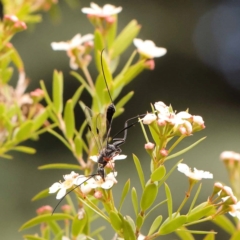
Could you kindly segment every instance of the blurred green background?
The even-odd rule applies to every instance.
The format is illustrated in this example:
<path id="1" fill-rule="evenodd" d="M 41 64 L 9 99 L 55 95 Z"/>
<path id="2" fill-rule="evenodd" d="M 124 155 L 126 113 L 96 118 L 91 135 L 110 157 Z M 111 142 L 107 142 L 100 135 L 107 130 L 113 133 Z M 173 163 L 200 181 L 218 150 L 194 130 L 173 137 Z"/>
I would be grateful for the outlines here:
<path id="1" fill-rule="evenodd" d="M 233 1 L 200 1 L 172 0 L 168 1 L 158 0 L 140 0 L 122 1 L 112 0 L 107 3 L 123 7 L 123 11 L 119 15 L 119 31 L 131 20 L 136 19 L 142 26 L 139 38 L 152 40 L 159 46 L 167 48 L 168 52 L 164 57 L 155 59 L 155 71 L 146 71 L 123 90 L 124 94 L 134 89 L 135 93 L 133 98 L 126 106 L 125 112 L 113 122 L 113 133 L 122 128 L 125 120 L 131 117 L 150 110 L 150 103 L 162 101 L 173 106 L 178 112 L 189 108 L 191 114 L 202 116 L 205 121 L 206 129 L 185 140 L 180 147 L 187 146 L 203 136 L 208 138 L 198 146 L 183 156 L 185 163 L 192 167 L 209 171 L 214 174 L 214 180 L 203 180 L 203 187 L 199 203 L 206 200 L 211 191 L 214 181 L 221 181 L 229 185 L 228 177 L 223 165 L 219 160 L 220 153 L 225 150 L 240 151 L 239 143 L 240 137 L 239 133 L 240 105 L 239 91 L 240 87 L 240 3 Z M 31 141 L 27 143 L 38 150 L 36 155 L 15 154 L 14 161 L 0 160 L 0 204 L 1 208 L 0 221 L 0 239 L 8 240 L 21 239 L 22 234 L 28 234 L 29 230 L 20 233 L 16 230 L 26 221 L 35 216 L 35 210 L 39 207 L 47 204 L 55 206 L 57 202 L 54 195 L 49 198 L 36 202 L 30 200 L 34 195 L 62 178 L 69 171 L 55 171 L 51 170 L 39 171 L 37 167 L 44 164 L 58 162 L 75 163 L 73 156 L 68 151 L 57 139 L 45 133 L 36 143 Z M 79 83 L 69 75 L 69 60 L 64 52 L 54 52 L 50 46 L 51 42 L 71 39 L 76 33 L 86 34 L 92 32 L 93 28 L 85 16 L 80 12 L 81 7 L 89 6 L 90 1 L 80 1 L 80 5 L 72 10 L 61 0 L 60 5 L 62 13 L 61 20 L 57 23 L 52 22 L 47 14 L 43 14 L 43 22 L 25 32 L 17 34 L 12 42 L 19 51 L 24 61 L 27 75 L 31 81 L 28 91 L 39 87 L 39 80 L 43 79 L 51 92 L 51 85 L 53 68 L 64 71 L 65 83 L 64 96 L 65 100 L 71 97 Z M 149 175 L 149 159 L 144 150 L 144 139 L 139 125 L 129 130 L 126 144 L 122 147 L 123 153 L 128 155 L 127 160 L 118 162 L 116 166 L 119 184 L 114 188 L 117 197 L 128 177 L 131 179 L 131 185 L 139 188 L 139 182 L 131 155 L 134 152 L 141 160 L 146 176 Z M 187 178 L 176 171 L 168 180 L 174 199 L 175 211 L 183 198 L 188 186 Z M 193 228 L 206 230 L 217 229 L 210 222 Z M 133 216 L 133 212 L 130 202 L 124 206 L 124 213 Z M 126 62 L 134 47 L 125 53 L 121 60 L 121 66 Z M 81 124 L 84 120 L 83 112 L 78 107 L 77 120 Z M 106 230 L 104 239 L 112 239 L 114 233 L 110 230 Z M 215 239 L 229 239 L 228 235 L 221 231 Z M 167 165 L 168 170 L 179 158 L 170 161 Z M 88 95 L 84 94 L 82 100 L 90 104 Z M 178 239 L 173 234 L 160 239 Z M 166 217 L 166 209 L 162 208 L 158 211 Z M 101 6 L 107 2 L 100 0 L 95 2 Z M 146 222 L 146 228 L 143 228 L 143 234 L 147 232 L 149 226 Z M 165 195 L 163 190 L 158 199 L 164 199 Z M 96 75 L 96 68 L 92 65 L 91 72 Z M 99 223 L 105 225 L 104 219 Z M 202 235 L 195 238 L 202 239 Z"/>

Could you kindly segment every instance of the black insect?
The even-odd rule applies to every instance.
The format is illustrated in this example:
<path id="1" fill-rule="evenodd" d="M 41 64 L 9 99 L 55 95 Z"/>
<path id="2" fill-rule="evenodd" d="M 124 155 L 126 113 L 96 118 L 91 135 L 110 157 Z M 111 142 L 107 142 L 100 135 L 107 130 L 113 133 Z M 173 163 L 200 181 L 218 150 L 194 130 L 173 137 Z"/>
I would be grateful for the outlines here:
<path id="1" fill-rule="evenodd" d="M 98 165 L 97 169 L 97 173 L 88 176 L 88 178 L 80 184 L 72 189 L 63 196 L 58 203 L 54 209 L 53 213 L 64 198 L 68 194 L 78 187 L 86 182 L 93 177 L 100 176 L 104 182 L 105 180 L 105 168 L 108 163 L 113 160 L 114 157 L 118 155 L 122 152 L 120 146 L 125 143 L 127 136 L 127 129 L 135 125 L 139 121 L 136 121 L 128 125 L 129 121 L 136 119 L 145 115 L 143 114 L 136 116 L 125 121 L 124 128 L 114 135 L 112 142 L 113 143 L 109 143 L 110 134 L 112 125 L 113 116 L 116 110 L 115 106 L 112 99 L 108 85 L 106 79 L 103 67 L 102 59 L 102 55 L 104 50 L 102 50 L 101 55 L 101 64 L 102 72 L 105 83 L 111 102 L 106 111 L 106 115 L 104 116 L 105 120 L 105 135 L 101 137 L 103 137 L 106 141 L 100 140 L 101 136 L 95 137 L 92 127 L 90 125 L 92 113 L 91 109 L 87 107 L 85 109 L 85 113 L 88 123 L 88 128 L 92 135 L 99 150 L 99 153 L 97 161 Z M 123 138 L 114 138 L 122 132 L 124 132 Z M 95 131 L 99 136 L 99 130 L 97 125 Z M 104 148 L 104 141 L 106 146 Z M 101 124 L 98 126 L 101 127 Z"/>

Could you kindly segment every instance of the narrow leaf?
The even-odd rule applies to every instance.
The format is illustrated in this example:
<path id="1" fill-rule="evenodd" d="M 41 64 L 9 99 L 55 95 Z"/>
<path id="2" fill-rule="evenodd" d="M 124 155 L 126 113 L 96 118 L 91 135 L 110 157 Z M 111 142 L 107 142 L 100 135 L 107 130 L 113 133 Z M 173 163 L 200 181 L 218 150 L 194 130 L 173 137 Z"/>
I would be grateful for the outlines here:
<path id="1" fill-rule="evenodd" d="M 138 213 L 138 198 L 136 189 L 133 187 L 131 193 L 131 197 L 134 210 L 136 217 Z"/>
<path id="2" fill-rule="evenodd" d="M 92 97 L 93 95 L 93 93 L 91 89 L 84 78 L 79 74 L 77 72 L 73 71 L 69 73 L 76 78 L 84 87 L 89 93 Z"/>
<path id="3" fill-rule="evenodd" d="M 212 220 L 215 224 L 219 226 L 224 230 L 231 235 L 233 235 L 236 230 L 236 229 L 233 223 L 224 215 L 219 215 Z"/>
<path id="4" fill-rule="evenodd" d="M 82 84 L 76 91 L 73 96 L 72 98 L 72 102 L 73 108 L 75 107 L 78 102 L 81 95 L 84 89 L 84 87 Z"/>
<path id="5" fill-rule="evenodd" d="M 34 120 L 33 129 L 31 130 L 35 131 L 42 127 L 44 123 L 47 119 L 48 117 L 48 112 L 50 112 L 46 109 L 44 109 L 44 111 L 40 114 L 34 118 Z"/>
<path id="6" fill-rule="evenodd" d="M 55 110 L 59 115 L 62 112 L 63 108 L 63 76 L 61 72 L 57 72 L 55 69 L 53 76 L 53 104 L 55 108 Z"/>
<path id="7" fill-rule="evenodd" d="M 129 222 L 125 219 L 123 221 L 123 226 L 122 230 L 123 229 L 122 231 L 124 236 L 124 240 L 135 240 L 136 238 L 134 232 L 134 230 Z"/>
<path id="8" fill-rule="evenodd" d="M 34 124 L 33 125 L 33 121 L 29 120 L 25 122 L 19 127 L 19 128 L 15 136 L 16 140 L 19 142 L 20 142 L 27 139 L 31 136 L 32 128 Z"/>
<path id="9" fill-rule="evenodd" d="M 119 207 L 119 213 L 121 209 L 125 199 L 129 191 L 130 187 L 130 179 L 128 179 L 124 186 L 122 193 L 120 202 Z"/>
<path id="10" fill-rule="evenodd" d="M 234 233 L 231 237 L 230 240 L 239 240 L 240 238 L 240 231 L 239 230 L 235 232 Z"/>
<path id="11" fill-rule="evenodd" d="M 172 197 L 170 189 L 166 183 L 165 184 L 165 190 L 166 196 L 168 200 L 167 202 L 168 208 L 168 215 L 170 219 L 172 215 Z"/>
<path id="12" fill-rule="evenodd" d="M 22 152 L 30 154 L 35 154 L 36 152 L 37 151 L 33 148 L 24 146 L 17 146 L 12 149 L 11 150 Z"/>
<path id="13" fill-rule="evenodd" d="M 144 189 L 145 183 L 144 173 L 143 172 L 140 161 L 139 160 L 136 155 L 133 154 L 133 158 L 135 165 L 135 166 L 137 170 L 140 181 L 142 188 L 143 189 Z"/>
<path id="14" fill-rule="evenodd" d="M 64 111 L 64 117 L 65 127 L 66 133 L 65 131 L 66 136 L 68 139 L 72 139 L 74 134 L 75 128 L 75 120 L 73 108 L 73 104 L 71 99 L 67 101 Z"/>
<path id="15" fill-rule="evenodd" d="M 190 233 L 186 227 L 182 227 L 176 231 L 175 230 L 175 234 L 176 234 L 181 238 L 179 239 L 186 240 L 193 240 L 195 239 L 193 235 Z"/>
<path id="16" fill-rule="evenodd" d="M 49 196 L 50 195 L 49 192 L 49 188 L 48 188 L 46 189 L 45 189 L 40 192 L 34 196 L 31 200 L 31 201 L 35 201 Z"/>
<path id="17" fill-rule="evenodd" d="M 81 167 L 79 165 L 73 164 L 57 163 L 53 164 L 49 164 L 43 165 L 38 167 L 39 170 L 54 169 L 64 169 L 77 170 L 81 170 Z"/>
<path id="18" fill-rule="evenodd" d="M 160 228 L 158 233 L 161 235 L 169 234 L 169 233 L 173 232 L 180 227 L 182 227 L 182 225 L 186 222 L 187 218 L 186 216 L 182 215 L 183 216 L 179 216 L 171 220 L 169 220 L 169 218 L 164 222 Z"/>
<path id="19" fill-rule="evenodd" d="M 132 20 L 121 32 L 117 37 L 113 43 L 110 50 L 111 54 L 111 58 L 113 59 L 125 51 L 127 47 L 131 44 L 133 40 L 137 35 L 140 30 L 140 24 L 139 26 L 136 20 Z"/>
<path id="20" fill-rule="evenodd" d="M 109 215 L 111 222 L 112 227 L 113 227 L 116 232 L 120 230 L 121 229 L 123 224 L 121 219 L 117 213 L 113 211 L 111 211 Z"/>
<path id="21" fill-rule="evenodd" d="M 63 213 L 55 213 L 54 215 L 48 214 L 41 215 L 34 218 L 33 218 L 24 224 L 20 227 L 19 231 L 26 230 L 24 229 L 30 228 L 41 223 L 46 222 L 52 221 L 65 220 L 70 219 L 68 220 L 73 220 L 73 217 L 71 215 Z"/>
<path id="22" fill-rule="evenodd" d="M 101 62 L 99 56 L 99 52 L 100 52 L 105 48 L 104 43 L 103 37 L 101 32 L 99 31 L 101 30 L 96 29 L 94 33 L 94 42 L 95 58 L 95 63 L 99 73 L 101 72 Z"/>
<path id="23" fill-rule="evenodd" d="M 165 158 L 165 160 L 168 160 L 178 156 L 188 151 L 204 140 L 207 138 L 205 137 L 204 137 L 200 139 L 186 148 L 176 153 L 172 154 Z"/>
<path id="24" fill-rule="evenodd" d="M 158 215 L 152 224 L 148 233 L 148 235 L 152 235 L 159 227 L 162 221 L 162 217 L 160 214 L 159 217 Z"/>
<path id="25" fill-rule="evenodd" d="M 79 220 L 77 214 L 74 218 L 73 222 L 72 223 L 72 228 L 71 232 L 73 237 L 77 237 L 81 232 L 82 234 L 83 229 L 87 223 L 88 221 L 87 215 L 84 215 L 84 217 L 80 219 Z"/>

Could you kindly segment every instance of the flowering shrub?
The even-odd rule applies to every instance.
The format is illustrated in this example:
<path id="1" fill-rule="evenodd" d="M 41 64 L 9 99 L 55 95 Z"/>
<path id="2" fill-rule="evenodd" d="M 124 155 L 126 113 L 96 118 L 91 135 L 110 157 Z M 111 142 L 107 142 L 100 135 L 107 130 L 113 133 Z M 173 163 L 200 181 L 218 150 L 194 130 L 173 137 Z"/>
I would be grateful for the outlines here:
<path id="1" fill-rule="evenodd" d="M 113 239 L 153 239 L 175 232 L 180 239 L 194 239 L 194 234 L 204 234 L 206 239 L 214 239 L 216 232 L 189 230 L 188 226 L 207 221 L 213 221 L 230 234 L 232 240 L 239 239 L 240 204 L 239 179 L 239 164 L 240 154 L 232 152 L 224 152 L 220 155 L 229 172 L 233 189 L 219 182 L 215 183 L 212 191 L 204 202 L 196 205 L 201 188 L 200 184 L 186 212 L 182 210 L 189 200 L 193 187 L 203 179 L 214 178 L 212 173 L 194 168 L 193 170 L 180 160 L 170 170 L 165 167 L 166 161 L 176 159 L 205 139 L 203 138 L 183 149 L 173 152 L 180 142 L 205 128 L 203 117 L 193 115 L 188 111 L 176 112 L 173 107 L 160 101 L 151 106 L 152 112 L 137 116 L 125 122 L 125 127 L 119 133 L 123 133 L 124 138 L 116 138 L 118 134 L 110 140 L 112 118 L 121 115 L 124 105 L 133 97 L 133 92 L 129 92 L 114 105 L 123 88 L 140 74 L 144 69 L 153 70 L 155 66 L 154 58 L 164 56 L 167 52 L 165 48 L 157 47 L 153 41 L 136 38 L 140 30 L 140 25 L 134 19 L 117 34 L 117 15 L 123 8 L 107 4 L 101 7 L 94 3 L 82 10 L 94 27 L 94 32 L 83 36 L 79 33 L 67 42 L 52 42 L 52 50 L 65 50 L 70 61 L 71 74 L 79 81 L 79 86 L 72 97 L 65 104 L 63 100 L 64 77 L 61 72 L 53 71 L 53 93 L 50 97 L 43 81 L 40 82 L 41 88 L 29 93 L 25 92 L 28 82 L 24 69 L 24 65 L 17 51 L 10 43 L 11 38 L 18 32 L 26 29 L 29 23 L 38 22 L 41 17 L 34 12 L 41 10 L 50 10 L 58 1 L 44 1 L 14 1 L 4 2 L 5 12 L 0 26 L 2 30 L 0 37 L 1 86 L 0 91 L 0 139 L 1 143 L 0 154 L 1 158 L 12 158 L 7 152 L 14 150 L 29 153 L 36 153 L 33 148 L 21 145 L 23 141 L 32 138 L 37 138 L 46 131 L 59 139 L 71 152 L 78 164 L 57 163 L 41 166 L 40 169 L 71 169 L 70 173 L 63 176 L 64 181 L 56 182 L 35 196 L 35 201 L 53 194 L 60 200 L 55 207 L 43 206 L 37 209 L 37 216 L 22 225 L 20 231 L 39 225 L 39 233 L 32 235 L 23 235 L 26 240 L 40 240 L 55 239 L 59 240 L 102 239 L 101 234 L 105 226 L 92 230 L 91 223 L 100 216 L 116 233 Z M 111 188 L 117 188 L 117 167 L 115 161 L 124 159 L 128 156 L 121 155 L 120 145 L 126 140 L 127 128 L 139 123 L 146 141 L 145 149 L 151 160 L 150 168 L 151 176 L 145 176 L 138 155 L 132 155 L 141 186 L 141 190 L 131 187 L 130 179 L 126 182 L 122 191 L 119 206 L 115 206 L 115 197 Z M 167 180 L 176 168 L 188 178 L 189 186 L 178 209 L 173 209 L 173 199 Z M 87 117 L 80 128 L 76 130 L 74 110 L 78 103 Z M 136 47 L 123 68 L 116 70 L 121 56 L 133 42 Z M 124 215 L 121 210 L 127 196 L 131 194 L 131 202 L 135 216 Z M 15 64 L 19 75 L 16 89 L 9 85 L 13 70 L 10 65 Z M 152 222 L 148 232 L 142 232 L 142 228 L 148 217 L 157 210 L 159 214 Z M 87 67 L 94 59 L 99 74 L 94 81 Z M 80 99 L 85 89 L 93 100 L 90 109 Z M 161 216 L 160 206 L 167 206 L 168 218 Z M 157 197 L 160 192 L 165 193 L 166 199 L 157 203 Z M 236 221 L 235 225 L 223 215 L 228 212 Z M 58 214 L 58 205 L 62 200 L 67 202 Z M 77 206 L 73 203 L 70 192 L 77 196 Z M 44 97 L 46 105 L 39 103 Z M 97 163 L 98 168 L 95 174 L 94 167 Z"/>

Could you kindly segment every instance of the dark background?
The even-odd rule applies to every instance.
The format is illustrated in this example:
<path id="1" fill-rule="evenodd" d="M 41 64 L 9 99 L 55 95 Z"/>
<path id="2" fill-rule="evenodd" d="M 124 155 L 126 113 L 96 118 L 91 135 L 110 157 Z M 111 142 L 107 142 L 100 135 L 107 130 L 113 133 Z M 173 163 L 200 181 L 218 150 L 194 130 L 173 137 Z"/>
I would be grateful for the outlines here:
<path id="1" fill-rule="evenodd" d="M 240 100 L 239 95 L 240 83 L 239 79 L 240 63 L 240 4 L 236 1 L 188 1 L 184 0 L 159 1 L 145 1 L 141 0 L 121 1 L 112 0 L 108 3 L 123 7 L 123 11 L 119 15 L 119 31 L 131 20 L 136 19 L 143 27 L 138 37 L 145 39 L 151 39 L 159 46 L 167 48 L 167 55 L 155 60 L 156 67 L 154 71 L 146 71 L 124 89 L 123 95 L 134 89 L 135 94 L 132 100 L 127 104 L 125 113 L 114 121 L 113 130 L 115 132 L 122 128 L 124 121 L 128 118 L 150 110 L 150 103 L 162 101 L 173 106 L 178 112 L 189 108 L 191 114 L 202 116 L 205 121 L 206 129 L 185 140 L 180 147 L 184 148 L 203 136 L 208 136 L 205 141 L 183 156 L 185 163 L 192 167 L 209 171 L 214 174 L 214 180 L 203 180 L 202 194 L 199 199 L 199 203 L 207 200 L 207 196 L 211 193 L 213 182 L 219 181 L 229 184 L 228 177 L 223 165 L 219 160 L 220 153 L 225 150 L 239 151 L 239 137 Z M 46 204 L 54 206 L 57 202 L 54 196 L 35 203 L 29 201 L 34 195 L 62 178 L 69 171 L 55 171 L 51 170 L 39 171 L 37 167 L 44 164 L 58 162 L 75 163 L 74 159 L 65 147 L 55 138 L 45 133 L 38 142 L 27 142 L 38 150 L 36 155 L 15 154 L 14 160 L 10 161 L 4 160 L 0 161 L 0 204 L 1 208 L 0 221 L 1 240 L 21 239 L 21 235 L 29 232 L 18 233 L 17 229 L 25 222 L 35 216 L 35 210 L 39 207 Z M 32 90 L 39 87 L 39 80 L 43 79 L 51 92 L 52 73 L 55 68 L 64 72 L 65 82 L 64 96 L 65 100 L 71 97 L 79 83 L 69 75 L 69 61 L 64 52 L 54 52 L 49 45 L 54 41 L 64 41 L 70 39 L 77 33 L 86 34 L 92 32 L 93 28 L 85 16 L 81 13 L 80 8 L 89 6 L 89 1 L 81 1 L 79 7 L 71 9 L 64 3 L 60 3 L 62 14 L 61 21 L 54 24 L 46 13 L 43 17 L 43 22 L 28 31 L 17 34 L 12 42 L 18 50 L 24 61 L 27 75 L 31 80 L 28 90 Z M 134 152 L 140 159 L 147 177 L 149 173 L 149 159 L 144 150 L 144 140 L 140 127 L 137 126 L 129 130 L 128 138 L 126 144 L 122 147 L 123 153 L 128 155 L 127 160 L 118 162 L 116 168 L 118 172 L 118 185 L 113 189 L 118 196 L 127 178 L 131 178 L 131 184 L 139 189 L 139 182 L 131 155 Z M 188 186 L 188 181 L 186 177 L 176 171 L 168 180 L 173 196 L 175 211 L 183 198 Z M 129 197 L 124 208 L 124 214 L 134 216 Z M 206 230 L 217 229 L 210 222 L 193 228 Z M 125 63 L 134 48 L 133 46 L 124 55 L 121 60 L 121 65 Z M 77 114 L 77 119 L 80 123 L 85 119 L 79 107 Z M 110 239 L 114 236 L 112 231 L 106 230 L 104 239 Z M 229 239 L 227 234 L 220 232 L 215 239 Z M 181 157 L 172 160 L 166 165 L 169 170 Z M 90 104 L 89 95 L 83 94 L 83 101 Z M 143 235 L 147 233 L 150 224 L 146 223 L 143 229 Z M 155 213 L 166 215 L 166 209 L 160 209 Z M 164 199 L 165 194 L 162 188 L 159 199 Z M 178 239 L 172 235 L 160 239 Z M 101 6 L 107 2 L 100 0 L 96 3 Z M 91 72 L 95 73 L 95 67 L 92 66 Z M 203 239 L 202 235 L 196 239 Z"/>

